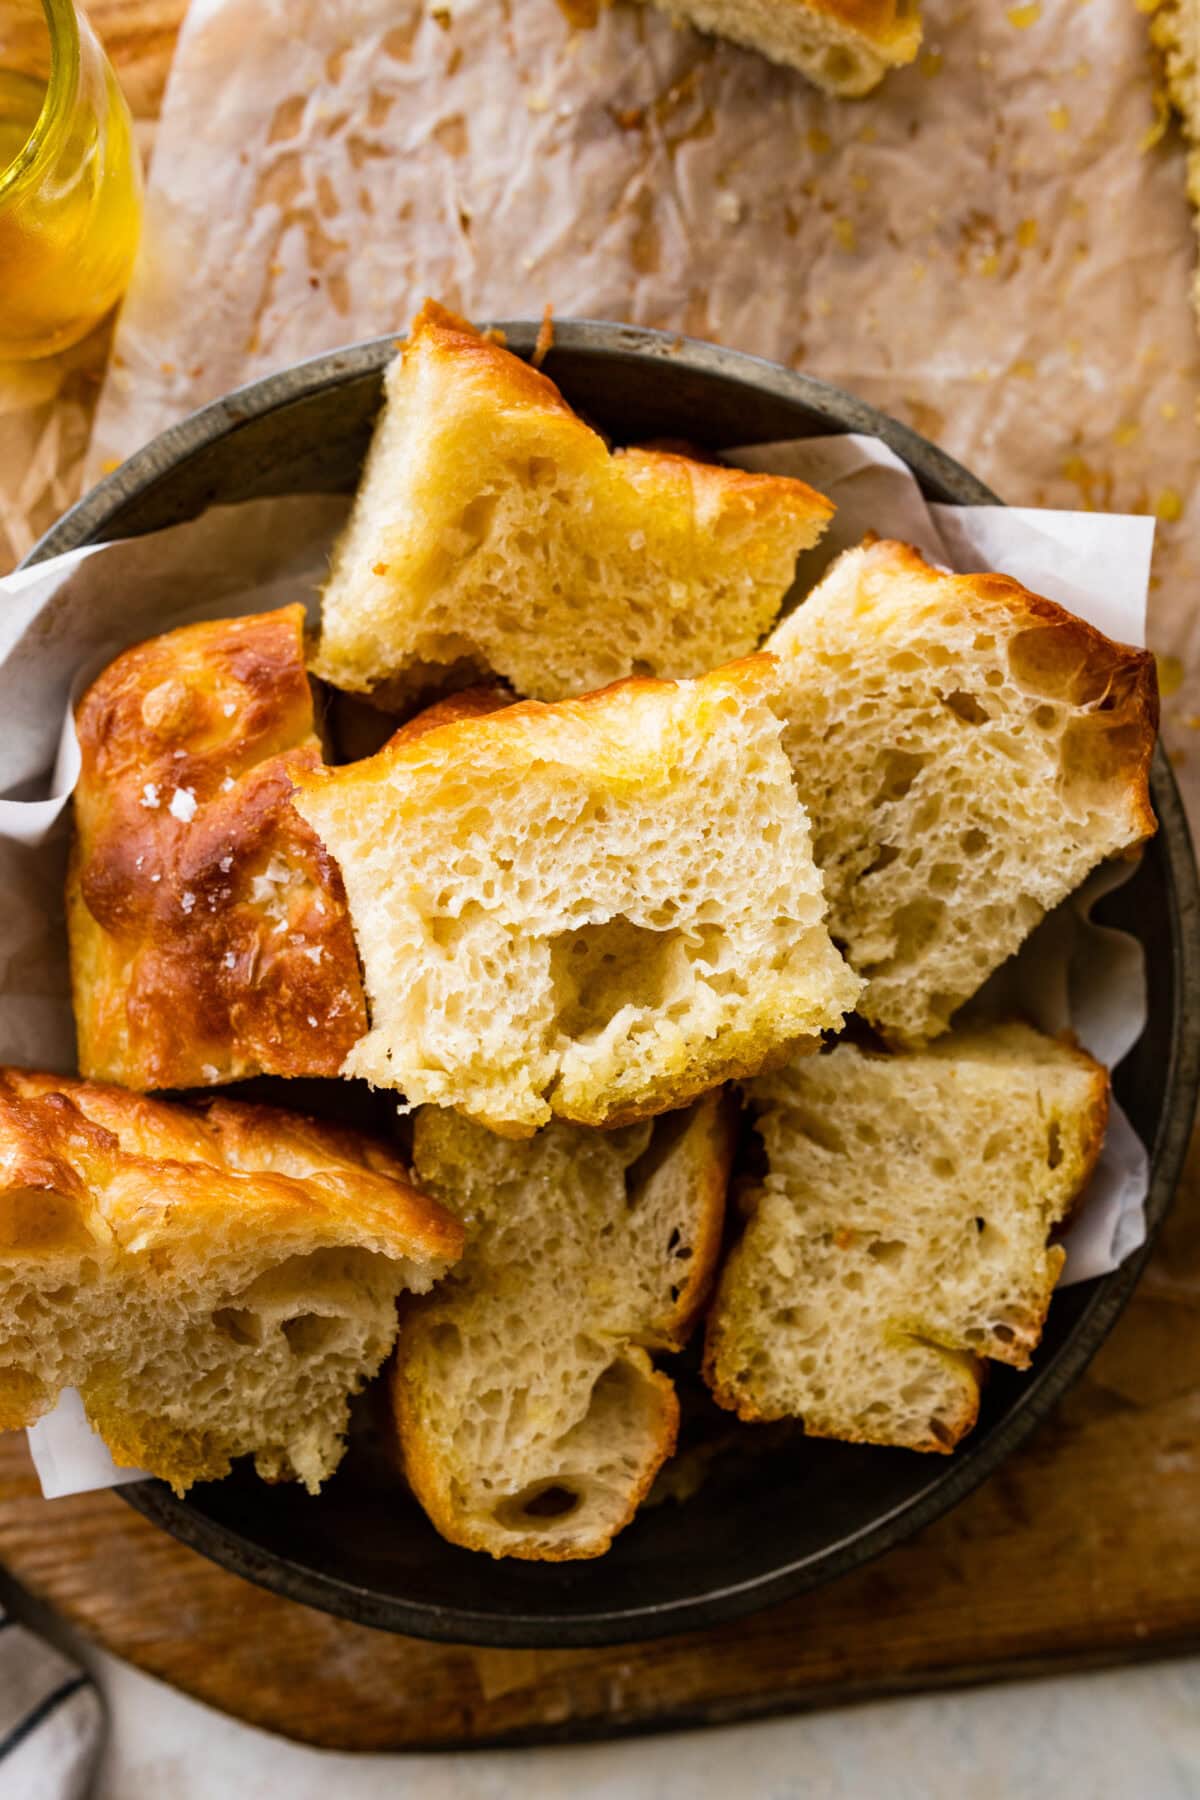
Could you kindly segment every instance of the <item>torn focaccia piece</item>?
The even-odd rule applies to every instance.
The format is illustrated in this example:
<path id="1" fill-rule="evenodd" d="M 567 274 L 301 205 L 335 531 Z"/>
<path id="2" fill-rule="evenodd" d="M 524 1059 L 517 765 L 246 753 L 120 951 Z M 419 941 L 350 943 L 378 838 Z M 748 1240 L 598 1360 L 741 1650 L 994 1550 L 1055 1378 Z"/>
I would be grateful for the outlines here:
<path id="1" fill-rule="evenodd" d="M 336 548 L 323 598 L 321 638 L 314 669 L 338 688 L 374 694 L 383 705 L 464 668 L 503 676 L 521 694 L 549 700 L 586 692 L 633 673 L 689 677 L 752 651 L 773 621 L 793 577 L 797 554 L 819 538 L 834 508 L 801 481 L 729 469 L 656 449 L 609 450 L 603 439 L 576 416 L 550 380 L 454 315 L 429 301 L 385 379 L 385 403 L 349 523 Z"/>
<path id="2" fill-rule="evenodd" d="M 236 1457 L 251 1456 L 265 1479 L 299 1479 L 314 1493 L 342 1457 L 350 1397 L 378 1370 L 395 1341 L 397 1294 L 427 1289 L 460 1255 L 463 1233 L 457 1219 L 415 1189 L 404 1165 L 383 1144 L 278 1109 L 214 1099 L 203 1110 L 140 1097 L 115 1087 L 7 1068 L 0 1072 L 0 1430 L 30 1425 L 70 1386 L 79 1389 L 90 1421 L 120 1465 L 142 1467 L 183 1491 L 191 1482 L 224 1476 Z"/>
<path id="3" fill-rule="evenodd" d="M 556 1115 L 586 1124 L 613 1125 L 668 1110 L 837 1026 L 860 988 L 829 940 L 819 877 L 772 706 L 776 677 L 771 659 L 754 658 L 689 682 L 629 681 L 576 701 L 522 704 L 444 725 L 352 766 L 298 772 L 296 806 L 338 860 L 345 881 L 369 996 L 372 1030 L 351 1051 L 343 1072 L 403 1091 L 409 1102 L 454 1106 L 501 1132 L 523 1137 Z"/>
<path id="4" fill-rule="evenodd" d="M 1088 624 L 1001 574 L 946 574 L 901 543 L 881 541 L 847 552 L 765 645 L 782 663 L 778 705 L 797 786 L 811 818 L 815 857 L 824 877 L 832 934 L 867 985 L 857 1008 L 891 1043 L 919 1044 L 945 1031 L 955 1011 L 1099 862 L 1134 848 L 1156 831 L 1148 784 L 1159 711 L 1152 655 L 1113 642 Z"/>
<path id="5" fill-rule="evenodd" d="M 653 0 L 674 18 L 757 51 L 778 64 L 794 67 L 827 92 L 838 97 L 858 97 L 873 89 L 890 69 L 914 61 L 922 39 L 919 0 Z"/>
<path id="6" fill-rule="evenodd" d="M 1105 1070 L 1079 1049 L 1018 1024 L 954 1033 L 923 1051 L 879 1056 L 846 1043 L 747 1084 L 768 1164 L 764 1181 L 748 1198 L 749 1223 L 724 1268 L 708 1326 L 705 1372 L 717 1400 L 746 1419 L 801 1418 L 809 1434 L 930 1451 L 949 1451 L 977 1419 L 982 1357 L 1025 1368 L 1040 1334 L 1064 1254 L 1050 1239 L 1079 1198 L 1100 1153 L 1107 1119 L 1108 1079 Z"/>
<path id="7" fill-rule="evenodd" d="M 719 1092 L 687 1111 L 604 1134 L 555 1122 L 526 1144 L 509 1143 L 451 1112 L 423 1109 L 415 1124 L 414 1163 L 419 1181 L 468 1223 L 468 1247 L 455 1272 L 433 1295 L 404 1306 L 392 1380 L 396 1417 L 408 1481 L 438 1530 L 452 1542 L 496 1555 L 550 1561 L 597 1556 L 629 1521 L 674 1445 L 680 1409 L 671 1380 L 653 1367 L 651 1352 L 680 1349 L 706 1296 L 719 1244 L 737 1109 Z"/>
<path id="8" fill-rule="evenodd" d="M 367 1023 L 356 952 L 339 870 L 292 804 L 292 776 L 322 765 L 303 653 L 304 608 L 296 604 L 273 613 L 189 626 L 136 646 L 117 658 L 90 687 L 76 709 L 82 764 L 74 801 L 75 838 L 67 884 L 73 995 L 81 1071 L 138 1090 L 188 1088 L 264 1075 L 334 1076 Z"/>

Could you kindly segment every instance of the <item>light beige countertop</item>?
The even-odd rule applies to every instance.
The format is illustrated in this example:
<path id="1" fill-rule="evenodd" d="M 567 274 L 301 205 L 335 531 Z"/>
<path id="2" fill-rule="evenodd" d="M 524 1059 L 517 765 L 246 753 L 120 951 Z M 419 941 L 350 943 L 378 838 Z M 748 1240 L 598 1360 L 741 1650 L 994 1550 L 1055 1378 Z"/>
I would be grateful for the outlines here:
<path id="1" fill-rule="evenodd" d="M 569 1794 L 573 1800 L 728 1800 L 1011 1800 L 1191 1800 L 1200 1794 L 1200 1657 L 1130 1669 L 907 1699 L 750 1725 L 574 1748 L 427 1756 L 352 1756 L 311 1751 L 227 1720 L 102 1653 L 88 1653 L 110 1707 L 110 1732 L 93 1800 L 323 1800 L 546 1800 Z"/>

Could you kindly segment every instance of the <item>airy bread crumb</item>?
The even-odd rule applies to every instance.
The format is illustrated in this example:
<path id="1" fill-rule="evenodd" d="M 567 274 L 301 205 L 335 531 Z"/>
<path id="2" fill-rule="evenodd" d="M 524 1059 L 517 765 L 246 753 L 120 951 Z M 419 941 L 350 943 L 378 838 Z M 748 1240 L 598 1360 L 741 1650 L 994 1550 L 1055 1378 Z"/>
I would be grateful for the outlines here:
<path id="1" fill-rule="evenodd" d="M 409 1482 L 439 1531 L 453 1542 L 496 1555 L 552 1561 L 600 1555 L 630 1519 L 675 1442 L 679 1407 L 670 1379 L 654 1369 L 650 1352 L 681 1348 L 708 1290 L 720 1236 L 737 1110 L 718 1092 L 688 1111 L 604 1134 L 555 1122 L 526 1144 L 509 1143 L 449 1112 L 424 1108 L 415 1121 L 414 1160 L 419 1181 L 468 1223 L 468 1250 L 453 1276 L 426 1299 L 404 1306 L 393 1379 L 396 1418 Z"/>
<path id="2" fill-rule="evenodd" d="M 804 603 L 776 629 L 765 646 L 781 658 L 780 706 L 785 745 L 812 822 L 815 857 L 825 880 L 832 935 L 867 986 L 858 1009 L 890 1042 L 918 1045 L 946 1029 L 954 1012 L 1021 943 L 1032 928 L 1104 859 L 1130 851 L 1156 830 L 1147 784 L 1157 728 L 1157 691 L 1152 656 L 1112 642 L 1092 627 L 1002 575 L 951 575 L 935 569 L 907 545 L 883 541 L 845 553 Z"/>
<path id="3" fill-rule="evenodd" d="M 273 1108 L 218 1100 L 203 1110 L 137 1097 L 122 1089 L 51 1075 L 0 1069 L 0 1430 L 31 1425 L 68 1386 L 80 1389 L 87 1415 L 120 1466 L 141 1466 L 183 1492 L 192 1482 L 225 1476 L 235 1457 L 252 1456 L 264 1479 L 299 1479 L 314 1493 L 341 1460 L 351 1395 L 377 1372 L 395 1340 L 397 1294 L 425 1290 L 459 1256 L 463 1235 L 458 1220 L 414 1188 L 401 1161 L 370 1139 Z"/>
<path id="4" fill-rule="evenodd" d="M 556 1115 L 586 1124 L 609 1126 L 670 1109 L 839 1025 L 861 986 L 829 942 L 819 875 L 771 704 L 777 676 L 771 659 L 755 658 L 689 682 L 629 681 L 577 701 L 522 705 L 441 726 L 348 768 L 298 773 L 297 807 L 340 863 L 364 971 L 372 1028 L 348 1056 L 343 1072 L 403 1091 L 409 1102 L 454 1106 L 507 1135 L 527 1135 Z"/>
<path id="5" fill-rule="evenodd" d="M 1084 1052 L 1016 1023 L 954 1034 L 923 1051 L 878 1056 L 846 1043 L 747 1085 L 767 1159 L 766 1179 L 748 1198 L 749 1223 L 724 1268 L 708 1328 L 705 1371 L 717 1401 L 747 1419 L 799 1417 L 809 1434 L 930 1451 L 949 1451 L 974 1424 L 979 1402 L 979 1358 L 991 1358 L 1023 1368 L 1037 1343 L 1064 1253 L 1049 1238 L 1077 1200 L 1098 1158 L 1107 1121 L 1108 1074 Z"/>
<path id="6" fill-rule="evenodd" d="M 738 471 L 652 448 L 610 452 L 603 439 L 574 414 L 550 379 L 430 301 L 385 378 L 386 399 L 349 523 L 336 548 L 322 606 L 322 632 L 314 670 L 337 687 L 370 694 L 383 706 L 467 671 L 504 676 L 520 694 L 547 700 L 583 693 L 630 675 L 693 676 L 752 651 L 773 621 L 794 575 L 797 553 L 817 541 L 834 508 L 801 481 Z"/>

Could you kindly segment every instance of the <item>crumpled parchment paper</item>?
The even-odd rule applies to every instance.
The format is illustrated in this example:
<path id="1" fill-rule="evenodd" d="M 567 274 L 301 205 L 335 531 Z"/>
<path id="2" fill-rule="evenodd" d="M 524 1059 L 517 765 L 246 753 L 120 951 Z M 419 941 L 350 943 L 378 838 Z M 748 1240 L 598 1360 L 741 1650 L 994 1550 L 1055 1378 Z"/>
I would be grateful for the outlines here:
<path id="1" fill-rule="evenodd" d="M 346 514 L 346 497 L 303 497 L 215 509 L 198 520 L 138 539 L 73 553 L 0 581 L 0 714 L 11 722 L 0 751 L 0 1060 L 71 1070 L 75 1062 L 62 907 L 69 799 L 79 766 L 69 704 L 89 679 L 129 642 L 198 618 L 236 615 L 306 597 L 313 614 L 333 535 Z M 828 493 L 840 508 L 828 539 L 804 560 L 798 591 L 816 581 L 833 554 L 871 529 L 906 538 L 949 567 L 996 564 L 1126 641 L 1142 643 L 1154 526 L 1148 519 L 926 505 L 904 464 L 872 438 L 838 437 L 756 447 L 730 454 L 741 464 L 799 475 Z M 1092 901 L 1129 870 L 1112 864 L 1049 916 L 997 978 L 990 1006 L 1003 1013 L 1024 1012 L 1050 1032 L 1070 1027 L 1109 1066 L 1118 1062 L 1142 1031 L 1147 1006 L 1141 948 L 1134 939 L 1090 923 Z M 1102 1158 L 1066 1241 L 1065 1281 L 1081 1280 L 1114 1268 L 1143 1241 L 1147 1153 L 1115 1106 Z M 90 1433 L 78 1396 L 71 1394 L 30 1432 L 30 1447 L 47 1497 L 138 1478 L 136 1471 L 116 1471 L 104 1446 Z"/>
<path id="2" fill-rule="evenodd" d="M 800 367 L 850 388 L 924 430 L 1014 504 L 1156 513 L 1162 522 L 1148 634 L 1162 661 L 1166 735 L 1185 789 L 1200 802 L 1200 614 L 1191 597 L 1200 569 L 1200 446 L 1195 419 L 1200 352 L 1188 301 L 1193 257 L 1182 148 L 1165 118 L 1145 17 L 1133 0 L 926 1 L 922 56 L 862 102 L 836 102 L 752 54 L 690 33 L 643 5 L 480 0 L 193 0 L 156 139 L 143 257 L 119 329 L 90 462 L 95 474 L 194 405 L 244 380 L 334 344 L 401 328 L 427 292 L 482 319 L 555 312 L 635 321 L 710 338 Z"/>

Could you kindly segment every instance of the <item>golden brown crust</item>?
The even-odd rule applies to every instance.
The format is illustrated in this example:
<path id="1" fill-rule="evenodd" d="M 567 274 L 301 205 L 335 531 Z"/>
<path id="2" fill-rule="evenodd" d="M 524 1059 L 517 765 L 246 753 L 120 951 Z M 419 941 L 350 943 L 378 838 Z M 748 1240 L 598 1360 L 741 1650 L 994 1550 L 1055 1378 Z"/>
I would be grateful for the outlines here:
<path id="1" fill-rule="evenodd" d="M 571 1107 L 559 1097 L 556 1102 L 556 1115 L 571 1123 L 596 1128 L 615 1129 L 652 1119 L 694 1103 L 720 1084 L 745 1080 L 766 1073 L 820 1049 L 820 1039 L 807 1035 L 781 1041 L 760 1029 L 736 1035 L 725 1034 L 700 1051 L 687 1071 L 676 1071 L 659 1087 L 649 1087 L 638 1101 L 612 1109 L 602 1100 L 593 1108 Z M 505 1137 L 528 1138 L 534 1128 L 487 1120 L 488 1128 Z"/>
<path id="2" fill-rule="evenodd" d="M 427 301 L 385 377 L 386 398 L 354 509 L 335 549 L 313 669 L 340 690 L 365 694 L 382 707 L 403 709 L 437 688 L 438 670 L 453 671 L 449 684 L 501 675 L 518 691 L 549 700 L 595 688 L 617 674 L 646 668 L 673 675 L 698 675 L 717 661 L 751 650 L 775 616 L 799 553 L 822 533 L 834 508 L 826 498 L 796 479 L 728 468 L 673 451 L 616 449 L 574 412 L 545 375 L 433 301 Z M 545 515 L 536 489 L 557 469 L 556 505 Z M 539 632 L 522 632 L 514 601 L 540 614 Z M 536 556 L 528 541 L 542 531 Z"/>
<path id="3" fill-rule="evenodd" d="M 744 1253 L 744 1239 L 733 1247 L 721 1272 L 717 1297 L 707 1319 L 701 1374 L 716 1404 L 748 1423 L 770 1423 L 793 1416 L 784 1407 L 761 1409 L 741 1386 L 722 1375 L 724 1341 L 729 1332 L 728 1318 L 721 1304 L 721 1292 L 732 1288 Z M 931 1346 L 960 1365 L 970 1384 L 963 1387 L 961 1408 L 949 1418 L 943 1413 L 939 1418 L 940 1431 L 902 1441 L 889 1437 L 888 1445 L 924 1453 L 949 1454 L 977 1422 L 981 1391 L 986 1365 L 969 1352 L 943 1346 Z M 851 1423 L 835 1432 L 803 1419 L 804 1435 L 851 1443 L 880 1444 L 881 1440 L 856 1430 Z"/>
<path id="4" fill-rule="evenodd" d="M 630 702 L 649 692 L 666 693 L 681 683 L 636 675 L 574 699 L 549 702 L 526 700 L 497 709 L 450 716 L 407 736 L 399 730 L 375 756 L 341 768 L 315 767 L 297 769 L 293 786 L 302 795 L 368 789 L 378 783 L 470 758 L 477 772 L 492 766 L 511 769 L 532 762 L 560 761 L 569 767 L 584 763 L 609 778 L 619 779 L 623 772 L 642 772 L 645 752 L 628 742 L 625 727 Z M 775 685 L 777 658 L 759 652 L 694 680 L 690 685 L 716 708 L 730 691 L 749 700 L 767 697 Z M 414 785 L 414 808 L 421 807 L 419 789 Z"/>
<path id="5" fill-rule="evenodd" d="M 82 764 L 75 795 L 75 834 L 66 895 L 81 1070 L 140 1090 L 202 1086 L 261 1074 L 332 1076 L 366 1028 L 365 1004 L 342 882 L 337 867 L 292 804 L 292 778 L 322 765 L 303 657 L 303 609 L 297 604 L 274 613 L 185 627 L 126 651 L 94 682 L 76 709 Z"/>
<path id="6" fill-rule="evenodd" d="M 1111 1086 L 1109 1070 L 1081 1047 L 1071 1032 L 1059 1033 L 1056 1041 L 1071 1052 L 1075 1061 L 1088 1075 L 1092 1092 L 1084 1110 L 1081 1142 L 1079 1147 L 1080 1171 L 1074 1200 L 1059 1223 L 1058 1231 L 1065 1230 L 1080 1208 L 1104 1145 L 1110 1112 Z M 1061 1247 L 1051 1246 L 1047 1252 L 1048 1276 L 1044 1301 L 1036 1315 L 1032 1315 L 1024 1322 L 1014 1319 L 1010 1323 L 1012 1338 L 1008 1344 L 994 1338 L 989 1347 L 989 1358 L 1024 1371 L 1030 1366 L 1032 1354 L 1040 1343 L 1056 1283 L 1066 1257 Z"/>
<path id="7" fill-rule="evenodd" d="M 653 488 L 659 486 L 668 492 L 681 478 L 691 484 L 698 518 L 720 514 L 727 519 L 770 520 L 783 505 L 802 508 L 822 529 L 836 511 L 833 502 L 799 478 L 768 475 L 712 462 L 685 444 L 679 448 L 631 447 L 615 452 L 626 473 Z"/>
<path id="8" fill-rule="evenodd" d="M 583 1544 L 549 1537 L 507 1541 L 502 1550 L 448 1498 L 446 1478 L 437 1457 L 430 1452 L 420 1410 L 406 1380 L 407 1337 L 420 1323 L 412 1315 L 402 1321 L 389 1380 L 396 1429 L 403 1451 L 405 1473 L 414 1494 L 439 1534 L 451 1543 L 500 1558 L 545 1562 L 590 1560 L 607 1552 L 613 1540 L 633 1519 L 661 1468 L 676 1446 L 681 1411 L 672 1381 L 635 1349 L 627 1354 L 647 1365 L 641 1372 L 646 1387 L 653 1392 L 657 1410 L 655 1453 L 629 1492 L 626 1508 L 606 1533 Z"/>
<path id="9" fill-rule="evenodd" d="M 0 1244 L 8 1258 L 47 1259 L 68 1250 L 88 1250 L 103 1263 L 158 1250 L 176 1259 L 203 1251 L 215 1231 L 258 1235 L 298 1229 L 423 1263 L 453 1262 L 461 1252 L 464 1229 L 451 1213 L 413 1187 L 406 1167 L 390 1149 L 364 1136 L 277 1108 L 218 1099 L 196 1108 L 147 1098 L 113 1086 L 51 1074 L 0 1068 Z"/>
<path id="10" fill-rule="evenodd" d="M 133 1468 L 151 1472 L 168 1483 L 180 1497 L 196 1482 L 224 1479 L 234 1466 L 229 1448 L 215 1433 L 192 1430 L 163 1419 L 129 1412 L 119 1383 L 110 1383 L 102 1377 L 88 1382 L 85 1401 L 88 1423 L 101 1438 L 117 1468 Z"/>
<path id="11" fill-rule="evenodd" d="M 576 416 L 553 381 L 492 338 L 480 333 L 473 324 L 429 297 L 412 322 L 409 336 L 401 351 L 402 362 L 413 359 L 427 345 L 436 354 L 454 357 L 460 369 L 490 392 L 495 391 L 505 404 L 516 404 L 555 411 L 573 420 Z"/>
<path id="12" fill-rule="evenodd" d="M 54 1402 L 55 1396 L 47 1391 L 45 1385 L 29 1371 L 13 1368 L 0 1369 L 0 1432 L 24 1429 L 36 1422 Z"/>
<path id="13" fill-rule="evenodd" d="M 695 1119 L 705 1124 L 705 1137 L 698 1141 L 689 1130 L 690 1170 L 696 1195 L 697 1224 L 692 1239 L 688 1279 L 681 1289 L 673 1309 L 660 1324 L 662 1349 L 675 1352 L 684 1348 L 712 1290 L 722 1241 L 727 1195 L 740 1122 L 740 1110 L 732 1087 L 727 1087 L 699 1104 Z"/>
<path id="14" fill-rule="evenodd" d="M 458 691 L 427 707 L 408 720 L 391 735 L 383 746 L 385 750 L 415 742 L 433 730 L 469 719 L 485 717 L 512 706 L 515 698 L 508 689 L 498 685 L 481 685 Z"/>
<path id="15" fill-rule="evenodd" d="M 952 1415 L 939 1417 L 939 1432 L 895 1442 L 892 1446 L 926 1454 L 950 1454 L 977 1423 L 982 1392 L 984 1364 L 966 1353 L 953 1353 L 960 1356 L 965 1368 L 968 1364 L 971 1386 L 963 1386 L 961 1409 Z M 877 1444 L 878 1440 L 848 1428 L 837 1433 L 836 1440 L 850 1443 Z M 835 1435 L 817 1425 L 810 1426 L 806 1423 L 804 1429 L 807 1437 L 834 1439 Z M 753 1415 L 739 1411 L 740 1418 L 747 1419 Z"/>
<path id="16" fill-rule="evenodd" d="M 498 407 L 529 407 L 549 410 L 572 422 L 580 432 L 594 438 L 593 429 L 577 416 L 553 381 L 521 358 L 485 336 L 466 320 L 429 298 L 415 319 L 402 353 L 401 364 L 423 353 L 454 362 L 461 377 L 482 387 Z M 682 477 L 690 482 L 700 504 L 697 513 L 724 511 L 769 519 L 783 503 L 802 508 L 824 523 L 837 510 L 829 499 L 801 479 L 739 469 L 716 462 L 682 441 L 667 448 L 658 444 L 616 450 L 615 454 L 632 476 L 644 477 L 651 488 L 657 476 L 673 484 Z M 877 0 L 861 0 L 867 6 Z"/>
<path id="17" fill-rule="evenodd" d="M 976 1363 L 976 1385 L 973 1393 L 964 1387 L 961 1409 L 953 1415 L 941 1418 L 942 1435 L 930 1434 L 904 1441 L 892 1440 L 885 1446 L 879 1446 L 879 1439 L 869 1437 L 849 1426 L 834 1433 L 816 1424 L 803 1423 L 804 1436 L 820 1439 L 890 1448 L 901 1448 L 927 1454 L 950 1454 L 977 1423 L 982 1387 L 981 1373 L 983 1365 Z M 715 1402 L 726 1410 L 734 1412 L 741 1422 L 755 1424 L 774 1423 L 787 1416 L 781 1412 L 761 1412 L 729 1387 L 722 1387 L 708 1374 L 706 1360 L 706 1375 Z"/>
<path id="18" fill-rule="evenodd" d="M 1063 1225 L 1069 1223 L 1082 1199 L 1102 1152 L 1106 1136 L 1111 1106 L 1111 1078 L 1108 1070 L 1075 1042 L 1072 1047 L 1081 1063 L 1089 1065 L 1092 1085 L 1092 1096 L 1088 1107 L 1082 1147 L 1083 1172 L 1073 1209 L 1064 1216 Z"/>

